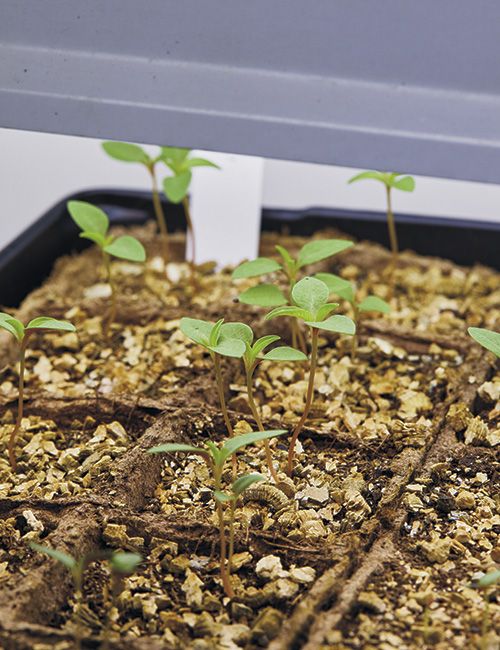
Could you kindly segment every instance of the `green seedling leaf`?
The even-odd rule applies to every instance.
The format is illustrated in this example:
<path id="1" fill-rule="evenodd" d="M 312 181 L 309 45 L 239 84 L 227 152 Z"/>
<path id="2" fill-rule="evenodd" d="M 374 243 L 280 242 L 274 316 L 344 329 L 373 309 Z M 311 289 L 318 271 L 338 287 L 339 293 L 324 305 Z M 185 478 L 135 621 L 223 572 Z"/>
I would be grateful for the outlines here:
<path id="1" fill-rule="evenodd" d="M 231 339 L 236 339 L 245 343 L 251 344 L 253 340 L 253 333 L 251 328 L 246 324 L 238 322 L 234 322 L 230 323 L 225 323 L 221 325 L 220 331 L 219 344 Z"/>
<path id="2" fill-rule="evenodd" d="M 329 289 L 330 293 L 334 293 L 340 295 L 339 291 L 350 290 L 352 291 L 352 287 L 349 281 L 344 279 L 337 275 L 329 273 L 316 273 L 313 277 L 325 283 Z"/>
<path id="3" fill-rule="evenodd" d="M 301 308 L 313 314 L 314 319 L 319 308 L 327 302 L 330 293 L 328 287 L 321 281 L 311 277 L 306 277 L 299 281 L 293 288 L 292 293 L 292 297 L 295 303 Z"/>
<path id="4" fill-rule="evenodd" d="M 164 193 L 171 202 L 178 203 L 182 201 L 186 195 L 192 177 L 191 172 L 187 171 L 182 173 L 171 176 L 164 179 L 163 184 Z"/>
<path id="5" fill-rule="evenodd" d="M 246 350 L 245 342 L 237 339 L 229 339 L 221 342 L 215 346 L 205 346 L 211 351 L 220 355 L 235 358 L 241 358 L 244 354 Z"/>
<path id="6" fill-rule="evenodd" d="M 143 559 L 141 555 L 131 552 L 116 552 L 111 555 L 109 561 L 113 571 L 123 574 L 130 574 L 134 572 L 137 566 Z"/>
<path id="7" fill-rule="evenodd" d="M 486 329 L 481 328 L 469 327 L 468 332 L 473 339 L 487 349 L 495 354 L 500 359 L 500 334 Z"/>
<path id="8" fill-rule="evenodd" d="M 248 433 L 237 436 L 226 441 L 221 450 L 221 455 L 224 460 L 240 449 L 248 445 L 262 440 L 267 439 L 287 433 L 287 430 L 277 430 L 273 431 L 262 431 Z"/>
<path id="9" fill-rule="evenodd" d="M 141 163 L 146 165 L 151 162 L 151 160 L 144 150 L 140 147 L 136 145 L 122 142 L 107 141 L 102 143 L 103 150 L 112 158 L 125 162 Z"/>
<path id="10" fill-rule="evenodd" d="M 354 335 L 356 330 L 355 323 L 349 318 L 342 315 L 334 315 L 321 322 L 313 321 L 306 322 L 307 325 L 322 330 L 343 334 Z"/>
<path id="11" fill-rule="evenodd" d="M 393 179 L 391 183 L 388 183 L 395 188 L 403 191 L 410 192 L 414 191 L 415 187 L 415 183 L 414 179 L 410 176 L 406 176 L 398 180 Z M 399 175 L 394 175 L 397 176 Z"/>
<path id="12" fill-rule="evenodd" d="M 338 307 L 338 303 L 328 303 L 321 306 L 318 311 L 316 315 L 315 321 L 318 322 L 324 321 L 331 312 Z"/>
<path id="13" fill-rule="evenodd" d="M 303 361 L 307 360 L 307 356 L 302 352 L 293 348 L 286 346 L 282 346 L 273 349 L 265 354 L 263 358 L 267 360 L 280 361 Z"/>
<path id="14" fill-rule="evenodd" d="M 355 305 L 356 303 L 355 295 L 351 285 L 348 287 L 340 290 L 336 292 L 335 293 L 341 298 L 348 301 L 351 305 Z"/>
<path id="15" fill-rule="evenodd" d="M 167 164 L 171 163 L 175 166 L 179 166 L 187 157 L 190 151 L 190 149 L 168 147 L 161 146 L 161 160 Z"/>
<path id="16" fill-rule="evenodd" d="M 254 277 L 266 274 L 280 270 L 282 270 L 282 266 L 274 260 L 262 257 L 249 261 L 241 263 L 233 272 L 232 277 L 233 280 L 238 279 Z"/>
<path id="17" fill-rule="evenodd" d="M 477 588 L 484 588 L 488 587 L 497 582 L 500 578 L 500 570 L 496 570 L 487 573 L 483 576 L 476 582 L 471 585 Z"/>
<path id="18" fill-rule="evenodd" d="M 7 314 L 1 312 L 0 317 L 0 328 L 4 329 L 13 335 L 20 344 L 24 336 L 24 327 L 21 322 Z"/>
<path id="19" fill-rule="evenodd" d="M 182 333 L 196 343 L 197 343 L 206 347 L 206 342 L 209 341 L 214 324 L 198 319 L 185 317 L 181 318 L 179 327 Z"/>
<path id="20" fill-rule="evenodd" d="M 368 296 L 358 304 L 358 308 L 364 311 L 377 311 L 382 313 L 389 314 L 390 312 L 390 307 L 388 303 L 382 299 L 376 296 Z"/>
<path id="21" fill-rule="evenodd" d="M 349 184 L 363 179 L 373 179 L 378 180 L 385 183 L 384 173 L 376 171 L 366 171 L 361 173 L 360 173 L 351 178 L 348 182 Z"/>
<path id="22" fill-rule="evenodd" d="M 67 206 L 68 212 L 73 220 L 84 233 L 97 233 L 105 237 L 109 226 L 109 220 L 106 214 L 99 208 L 86 202 L 78 201 L 68 201 Z"/>
<path id="23" fill-rule="evenodd" d="M 232 490 L 235 497 L 237 498 L 251 485 L 257 482 L 261 482 L 267 480 L 260 474 L 256 473 L 254 474 L 246 475 L 238 478 L 234 482 L 232 486 Z"/>
<path id="24" fill-rule="evenodd" d="M 293 268 L 293 267 L 295 263 L 293 259 L 287 250 L 283 247 L 279 245 L 274 246 L 280 253 L 284 259 L 288 267 L 289 268 Z"/>
<path id="25" fill-rule="evenodd" d="M 104 250 L 108 253 L 118 258 L 124 259 L 135 262 L 144 262 L 146 259 L 146 253 L 142 244 L 136 239 L 130 236 L 123 236 L 116 239 L 108 245 L 104 246 Z"/>
<path id="26" fill-rule="evenodd" d="M 149 449 L 145 452 L 148 453 L 176 452 L 184 452 L 207 456 L 210 454 L 206 449 L 195 447 L 191 445 L 179 443 L 165 443 Z"/>
<path id="27" fill-rule="evenodd" d="M 215 168 L 220 169 L 220 167 L 214 163 L 208 160 L 200 158 L 190 158 L 185 160 L 184 167 L 188 168 L 204 166 L 214 167 Z"/>
<path id="28" fill-rule="evenodd" d="M 270 284 L 263 284 L 248 289 L 238 296 L 238 301 L 244 304 L 266 307 L 273 307 L 285 305 L 288 302 L 282 291 L 274 285 Z"/>
<path id="29" fill-rule="evenodd" d="M 67 568 L 73 573 L 77 567 L 77 563 L 75 559 L 69 555 L 63 552 L 47 547 L 34 543 L 29 543 L 30 548 L 34 550 L 42 552 L 51 557 L 59 561 Z"/>
<path id="30" fill-rule="evenodd" d="M 314 315 L 310 312 L 299 307 L 293 306 L 283 306 L 275 309 L 265 316 L 265 321 L 275 317 L 280 316 L 290 316 L 298 318 L 302 320 L 314 320 Z"/>
<path id="31" fill-rule="evenodd" d="M 263 351 L 267 346 L 280 339 L 279 335 L 266 335 L 266 336 L 259 338 L 254 344 L 251 349 L 252 355 L 255 357 Z"/>
<path id="32" fill-rule="evenodd" d="M 27 325 L 26 329 L 42 329 L 73 332 L 76 331 L 75 326 L 68 322 L 64 321 L 57 320 L 49 317 L 39 317 L 34 319 Z"/>
<path id="33" fill-rule="evenodd" d="M 303 246 L 299 253 L 297 261 L 297 268 L 300 268 L 306 265 L 314 263 L 336 254 L 354 245 L 353 242 L 345 240 L 335 239 L 330 239 L 328 240 L 320 240 L 309 242 Z"/>
<path id="34" fill-rule="evenodd" d="M 222 503 L 235 501 L 235 497 L 233 495 L 229 495 L 219 490 L 214 490 L 214 495 L 217 500 Z"/>

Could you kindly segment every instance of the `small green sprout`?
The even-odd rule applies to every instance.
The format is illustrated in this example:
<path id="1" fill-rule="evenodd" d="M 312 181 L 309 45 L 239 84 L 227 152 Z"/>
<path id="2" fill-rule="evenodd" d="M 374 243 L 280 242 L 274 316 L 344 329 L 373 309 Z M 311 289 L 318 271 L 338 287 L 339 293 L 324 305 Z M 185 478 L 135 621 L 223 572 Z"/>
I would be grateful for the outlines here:
<path id="1" fill-rule="evenodd" d="M 328 239 L 324 240 L 314 240 L 304 245 L 299 252 L 297 259 L 293 259 L 289 252 L 281 246 L 275 246 L 283 259 L 282 265 L 273 259 L 262 257 L 241 264 L 233 271 L 232 280 L 261 276 L 281 270 L 285 274 L 288 284 L 288 295 L 285 295 L 275 284 L 260 284 L 245 291 L 238 297 L 238 301 L 250 305 L 269 307 L 277 307 L 293 303 L 292 291 L 297 281 L 298 271 L 307 265 L 313 264 L 336 254 L 352 246 L 354 242 L 337 239 Z M 293 347 L 297 347 L 297 338 L 300 334 L 294 320 L 292 332 L 293 339 L 292 343 Z"/>
<path id="2" fill-rule="evenodd" d="M 164 179 L 163 184 L 164 193 L 171 202 L 176 203 L 182 202 L 186 217 L 188 232 L 191 239 L 191 258 L 190 262 L 191 274 L 191 283 L 194 289 L 196 289 L 195 273 L 195 239 L 193 226 L 191 218 L 190 205 L 188 191 L 192 176 L 192 168 L 196 167 L 207 166 L 219 169 L 217 165 L 208 160 L 202 158 L 188 157 L 192 150 L 188 149 L 166 147 L 162 147 L 161 159 L 169 168 L 174 174 Z"/>
<path id="3" fill-rule="evenodd" d="M 317 273 L 314 277 L 324 282 L 328 287 L 331 293 L 334 293 L 349 302 L 353 311 L 353 320 L 356 326 L 356 332 L 353 337 L 353 342 L 351 350 L 351 358 L 354 360 L 356 353 L 358 341 L 357 331 L 360 319 L 360 312 L 371 311 L 376 311 L 386 314 L 390 314 L 390 305 L 380 297 L 371 295 L 366 297 L 358 303 L 353 289 L 351 283 L 334 274 L 324 273 Z"/>
<path id="4" fill-rule="evenodd" d="M 82 631 L 80 614 L 83 600 L 83 579 L 85 570 L 92 562 L 100 560 L 109 560 L 113 582 L 113 605 L 119 593 L 115 593 L 118 585 L 117 581 L 124 575 L 132 574 L 143 558 L 138 553 L 124 552 L 97 551 L 81 556 L 76 560 L 70 555 L 64 552 L 34 543 L 29 543 L 30 548 L 43 553 L 63 564 L 72 574 L 75 590 L 75 640 L 77 648 L 81 648 Z M 107 635 L 103 648 L 107 647 Z"/>
<path id="5" fill-rule="evenodd" d="M 111 273 L 110 262 L 110 256 L 112 256 L 134 262 L 144 262 L 146 258 L 145 249 L 138 240 L 130 236 L 123 236 L 116 238 L 112 235 L 108 235 L 109 220 L 106 214 L 98 207 L 86 202 L 78 201 L 68 201 L 67 206 L 68 212 L 75 223 L 82 231 L 79 236 L 95 242 L 101 250 L 108 280 L 111 289 L 112 303 L 110 314 L 104 329 L 105 338 L 109 341 L 109 332 L 116 315 L 117 305 L 116 287 Z"/>
<path id="6" fill-rule="evenodd" d="M 354 323 L 350 318 L 340 315 L 330 315 L 339 303 L 327 303 L 330 293 L 329 289 L 325 283 L 313 277 L 306 277 L 301 280 L 292 288 L 292 295 L 293 305 L 279 307 L 275 309 L 266 316 L 266 320 L 279 316 L 291 316 L 302 321 L 309 326 L 311 337 L 310 368 L 306 399 L 303 415 L 300 419 L 291 438 L 288 456 L 287 473 L 290 477 L 292 473 L 294 448 L 295 444 L 307 418 L 312 401 L 314 386 L 314 380 L 317 362 L 318 338 L 320 330 L 351 335 L 355 334 L 356 328 Z"/>
<path id="7" fill-rule="evenodd" d="M 483 615 L 481 635 L 481 650 L 487 650 L 488 646 L 488 638 L 487 638 L 489 623 L 489 593 L 488 589 L 500 580 L 500 570 L 494 570 L 485 574 L 478 580 L 476 580 L 469 585 L 470 588 L 481 590 L 484 592 L 484 603 L 485 603 Z"/>
<path id="8" fill-rule="evenodd" d="M 223 503 L 230 503 L 229 538 L 227 573 L 228 577 L 231 574 L 232 562 L 234 551 L 234 520 L 236 507 L 239 496 L 252 484 L 267 480 L 261 474 L 255 474 L 245 475 L 240 477 L 234 481 L 231 490 L 231 495 L 219 490 L 214 491 L 214 495 L 218 502 Z"/>
<path id="9" fill-rule="evenodd" d="M 413 177 L 395 173 L 375 171 L 367 171 L 356 175 L 347 182 L 350 183 L 364 179 L 374 179 L 383 183 L 386 189 L 387 201 L 387 216 L 389 235 L 392 254 L 390 281 L 390 287 L 392 292 L 393 284 L 393 275 L 397 263 L 398 247 L 398 243 L 391 202 L 391 189 L 393 188 L 408 192 L 414 191 L 415 183 Z"/>
<path id="10" fill-rule="evenodd" d="M 275 431 L 263 431 L 247 433 L 228 439 L 220 449 L 213 443 L 207 440 L 206 445 L 209 449 L 195 447 L 187 444 L 167 443 L 150 449 L 145 453 L 178 452 L 182 452 L 200 456 L 204 459 L 213 475 L 216 493 L 222 493 L 222 476 L 224 464 L 229 457 L 235 455 L 236 451 L 250 444 L 286 433 L 286 430 L 277 430 Z M 233 598 L 235 594 L 229 580 L 229 575 L 226 569 L 226 539 L 223 515 L 223 509 L 221 500 L 217 499 L 217 509 L 219 524 L 221 551 L 220 572 L 224 591 L 228 597 Z"/>
<path id="11" fill-rule="evenodd" d="M 500 359 L 500 333 L 499 333 L 482 328 L 471 327 L 468 328 L 468 332 L 473 339 L 487 349 L 495 354 Z"/>
<path id="12" fill-rule="evenodd" d="M 16 423 L 10 437 L 8 446 L 10 463 L 14 471 L 17 472 L 17 466 L 14 455 L 14 442 L 21 425 L 23 414 L 24 380 L 25 368 L 25 357 L 28 341 L 33 333 L 41 331 L 59 331 L 74 332 L 76 327 L 65 321 L 61 321 L 48 317 L 39 317 L 32 320 L 26 327 L 18 320 L 5 313 L 0 313 L 0 328 L 4 329 L 14 336 L 18 344 L 20 364 L 19 375 L 18 398 L 18 411 Z"/>
<path id="13" fill-rule="evenodd" d="M 157 163 L 163 160 L 163 149 L 156 157 L 152 158 L 138 145 L 121 142 L 108 141 L 102 143 L 103 150 L 112 158 L 123 162 L 136 163 L 142 164 L 150 174 L 152 182 L 152 189 L 153 205 L 160 233 L 160 241 L 162 258 L 166 269 L 169 257 L 168 233 L 164 214 L 160 198 L 156 173 L 156 167 Z"/>

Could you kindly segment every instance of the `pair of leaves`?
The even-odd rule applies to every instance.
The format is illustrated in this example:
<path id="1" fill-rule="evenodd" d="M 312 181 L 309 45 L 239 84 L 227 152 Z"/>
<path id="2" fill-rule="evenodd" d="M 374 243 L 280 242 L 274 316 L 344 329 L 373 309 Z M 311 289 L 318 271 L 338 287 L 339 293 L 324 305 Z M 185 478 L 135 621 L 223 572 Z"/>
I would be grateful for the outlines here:
<path id="1" fill-rule="evenodd" d="M 210 161 L 202 158 L 189 158 L 190 149 L 183 149 L 167 147 L 162 147 L 161 159 L 172 171 L 174 175 L 164 179 L 163 184 L 164 193 L 171 202 L 178 203 L 182 201 L 186 195 L 191 181 L 192 176 L 191 169 L 194 167 L 206 166 L 213 167 L 218 169 L 219 167 Z"/>
<path id="2" fill-rule="evenodd" d="M 307 265 L 315 263 L 334 255 L 352 246 L 353 242 L 336 239 L 316 240 L 303 245 L 295 261 L 286 249 L 280 246 L 276 246 L 284 261 L 289 279 L 294 279 L 298 270 Z M 245 304 L 267 307 L 276 307 L 288 304 L 288 300 L 280 289 L 272 284 L 262 284 L 247 290 L 240 295 L 238 300 Z M 232 279 L 239 279 L 259 276 L 286 269 L 276 261 L 268 258 L 261 257 L 241 264 L 233 271 Z"/>
<path id="3" fill-rule="evenodd" d="M 217 354 L 230 357 L 238 358 L 242 357 L 246 349 L 245 340 L 253 340 L 253 334 L 250 327 L 242 323 L 224 323 L 222 318 L 215 324 L 202 320 L 183 317 L 180 322 L 180 330 L 190 339 L 206 348 L 212 355 Z"/>
<path id="4" fill-rule="evenodd" d="M 237 322 L 231 323 L 224 323 L 222 318 L 215 324 L 198 319 L 182 318 L 180 322 L 180 329 L 188 338 L 204 347 L 212 354 L 216 353 L 225 356 L 237 358 L 243 357 L 247 367 L 251 367 L 259 360 L 290 361 L 300 361 L 308 359 L 302 352 L 286 346 L 277 347 L 262 355 L 263 350 L 269 345 L 281 338 L 275 334 L 262 337 L 253 343 L 254 334 L 251 328 L 246 324 Z"/>
<path id="5" fill-rule="evenodd" d="M 473 339 L 487 349 L 495 354 L 500 359 L 500 334 L 486 329 L 481 328 L 469 327 L 468 332 Z"/>
<path id="6" fill-rule="evenodd" d="M 123 236 L 115 239 L 113 235 L 108 236 L 109 220 L 106 214 L 98 207 L 86 202 L 78 201 L 68 201 L 67 206 L 69 214 L 78 227 L 83 231 L 79 236 L 88 239 L 94 242 L 105 252 L 115 257 L 136 262 L 144 262 L 146 258 L 145 250 L 141 243 L 133 237 L 129 236 Z"/>
<path id="7" fill-rule="evenodd" d="M 92 554 L 87 556 L 83 556 L 76 560 L 70 555 L 52 548 L 30 542 L 29 546 L 34 550 L 42 552 L 60 562 L 76 577 L 81 573 L 86 562 L 92 559 Z M 143 558 L 139 554 L 131 552 L 114 552 L 109 554 L 109 560 L 112 570 L 122 574 L 129 574 L 134 571 Z M 99 553 L 99 558 L 102 554 L 103 553 Z"/>
<path id="8" fill-rule="evenodd" d="M 26 329 L 20 321 L 5 313 L 0 313 L 0 327 L 13 335 L 21 345 L 27 331 L 39 330 L 50 331 L 62 331 L 75 332 L 75 328 L 72 324 L 65 321 L 61 321 L 48 317 L 38 317 L 29 322 Z"/>
<path id="9" fill-rule="evenodd" d="M 317 273 L 314 277 L 323 282 L 328 286 L 330 293 L 334 293 L 340 297 L 346 300 L 357 309 L 364 311 L 376 311 L 387 314 L 390 314 L 390 307 L 388 303 L 382 299 L 376 296 L 368 296 L 359 303 L 356 302 L 355 295 L 350 282 L 334 274 L 326 273 Z"/>
<path id="10" fill-rule="evenodd" d="M 210 441 L 206 442 L 208 449 L 196 447 L 187 444 L 175 443 L 166 443 L 147 450 L 147 453 L 176 452 L 182 452 L 201 456 L 216 468 L 221 469 L 227 459 L 237 451 L 246 446 L 262 440 L 267 439 L 287 433 L 287 430 L 277 430 L 273 431 L 262 431 L 246 433 L 226 440 L 220 449 Z"/>
<path id="11" fill-rule="evenodd" d="M 354 335 L 356 330 L 355 324 L 350 318 L 340 315 L 328 316 L 338 305 L 338 303 L 327 303 L 330 293 L 329 289 L 325 283 L 313 277 L 306 277 L 299 281 L 292 289 L 292 297 L 295 304 L 287 306 L 279 307 L 266 316 L 266 320 L 278 316 L 285 315 L 298 318 L 311 327 L 332 332 Z"/>
<path id="12" fill-rule="evenodd" d="M 257 482 L 266 481 L 265 477 L 260 474 L 256 473 L 254 474 L 246 475 L 238 478 L 233 483 L 232 488 L 232 492 L 230 495 L 219 490 L 215 490 L 214 495 L 217 500 L 221 502 L 231 502 L 235 503 L 241 494 L 251 485 Z"/>
<path id="13" fill-rule="evenodd" d="M 415 187 L 415 182 L 412 176 L 404 176 L 398 173 L 383 172 L 377 171 L 367 171 L 356 175 L 347 182 L 350 183 L 364 179 L 373 179 L 381 182 L 388 187 L 393 187 L 400 190 L 408 192 L 412 192 Z M 402 176 L 402 178 L 397 178 Z"/>

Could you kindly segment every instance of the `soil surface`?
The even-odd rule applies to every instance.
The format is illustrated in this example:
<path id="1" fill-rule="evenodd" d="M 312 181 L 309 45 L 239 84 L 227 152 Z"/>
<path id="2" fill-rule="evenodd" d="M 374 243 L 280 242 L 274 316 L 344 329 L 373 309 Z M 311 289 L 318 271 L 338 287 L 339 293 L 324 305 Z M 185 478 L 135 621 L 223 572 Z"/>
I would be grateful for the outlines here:
<path id="1" fill-rule="evenodd" d="M 158 444 L 175 441 L 202 447 L 206 439 L 220 444 L 227 436 L 211 356 L 179 332 L 180 317 L 246 322 L 258 337 L 277 333 L 289 345 L 292 331 L 287 317 L 264 321 L 267 310 L 234 302 L 240 292 L 258 282 L 254 279 L 231 281 L 231 268 L 216 273 L 210 265 L 197 269 L 197 291 L 190 285 L 188 265 L 175 261 L 163 270 L 153 224 L 133 231 L 149 250 L 146 266 L 114 261 L 112 267 L 120 291 L 117 316 L 108 342 L 103 335 L 103 322 L 109 309 L 109 291 L 96 249 L 59 259 L 50 278 L 12 314 L 25 323 L 40 314 L 69 320 L 78 332 L 32 336 L 28 347 L 23 426 L 14 446 L 19 474 L 10 469 L 6 445 L 17 414 L 18 366 L 16 344 L 7 332 L 0 333 L 4 363 L 0 373 L 0 646 L 6 650 L 92 648 L 154 649 L 399 650 L 418 648 L 500 648 L 500 602 L 496 584 L 481 592 L 474 584 L 483 574 L 500 568 L 500 383 L 494 357 L 468 337 L 467 326 L 500 329 L 500 274 L 485 267 L 465 268 L 408 252 L 400 253 L 392 297 L 387 285 L 388 251 L 367 241 L 305 269 L 305 274 L 328 270 L 352 281 L 358 300 L 373 294 L 390 301 L 391 315 L 365 312 L 358 329 L 358 349 L 351 359 L 351 338 L 321 332 L 313 406 L 297 445 L 292 479 L 285 474 L 289 435 L 270 442 L 278 483 L 270 479 L 262 443 L 247 447 L 237 455 L 237 475 L 259 472 L 269 480 L 252 485 L 238 501 L 232 580 L 235 598 L 225 596 L 219 573 L 220 547 L 213 478 L 200 456 L 144 453 Z M 255 374 L 255 394 L 265 428 L 293 430 L 303 411 L 309 369 L 305 363 L 261 362 Z M 85 571 L 82 603 L 77 603 L 71 574 L 62 563 L 28 547 L 31 541 L 69 554 L 75 559 L 97 551 L 119 549 L 139 553 L 143 559 L 134 573 L 116 580 L 107 561 L 92 562 Z M 257 429 L 247 399 L 242 361 L 223 360 L 225 394 L 235 435 Z M 274 256 L 277 242 L 295 254 L 307 240 L 271 234 L 262 236 L 261 255 Z M 171 249 L 180 261 L 184 243 L 181 236 L 172 237 Z M 336 313 L 351 315 L 349 303 L 341 301 Z M 233 476 L 228 462 L 223 485 L 229 489 Z M 346 237 L 336 232 L 322 232 L 317 237 Z"/>

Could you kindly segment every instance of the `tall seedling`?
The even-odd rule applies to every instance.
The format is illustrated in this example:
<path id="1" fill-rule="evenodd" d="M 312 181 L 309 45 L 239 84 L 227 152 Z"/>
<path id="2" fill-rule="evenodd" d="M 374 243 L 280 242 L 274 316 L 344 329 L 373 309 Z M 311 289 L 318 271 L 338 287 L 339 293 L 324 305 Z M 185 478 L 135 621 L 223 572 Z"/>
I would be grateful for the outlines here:
<path id="1" fill-rule="evenodd" d="M 146 453 L 175 452 L 182 452 L 197 455 L 203 458 L 207 464 L 214 478 L 216 500 L 219 525 L 221 551 L 220 572 L 224 591 L 228 597 L 233 598 L 235 594 L 229 579 L 230 566 L 226 568 L 226 539 L 222 503 L 227 500 L 222 490 L 222 475 L 224 465 L 229 456 L 235 457 L 235 452 L 252 443 L 286 433 L 286 430 L 278 430 L 274 431 L 262 431 L 243 434 L 226 441 L 220 449 L 210 441 L 205 442 L 208 449 L 195 447 L 187 444 L 168 443 L 149 449 Z M 241 477 L 241 483 L 239 478 L 233 484 L 233 495 L 236 499 L 242 491 L 257 479 L 249 481 L 249 477 Z"/>
<path id="2" fill-rule="evenodd" d="M 191 242 L 191 257 L 190 261 L 191 277 L 191 283 L 194 290 L 196 289 L 195 264 L 196 255 L 194 231 L 191 216 L 188 192 L 192 176 L 191 168 L 202 166 L 207 166 L 219 169 L 217 165 L 205 159 L 201 158 L 189 157 L 191 150 L 178 148 L 162 147 L 161 159 L 169 168 L 174 174 L 164 179 L 163 184 L 164 193 L 171 202 L 176 203 L 182 202 L 186 217 L 188 231 Z"/>
<path id="3" fill-rule="evenodd" d="M 153 158 L 148 155 L 142 148 L 136 145 L 122 142 L 117 142 L 110 141 L 102 143 L 103 150 L 112 158 L 123 162 L 136 163 L 142 164 L 146 169 L 151 177 L 153 205 L 160 233 L 160 238 L 161 254 L 166 268 L 169 258 L 168 231 L 159 193 L 156 171 L 156 164 L 163 160 L 163 150 L 160 151 L 159 155 Z"/>
<path id="4" fill-rule="evenodd" d="M 352 183 L 364 179 L 374 179 L 379 181 L 384 184 L 386 190 L 387 202 L 387 216 L 389 235 L 392 254 L 392 258 L 390 266 L 390 278 L 389 282 L 390 288 L 392 294 L 394 279 L 394 272 L 397 264 L 398 248 L 398 242 L 392 209 L 391 196 L 391 189 L 393 188 L 408 192 L 412 192 L 415 187 L 414 179 L 410 176 L 403 176 L 402 174 L 376 171 L 367 171 L 356 175 L 347 182 Z"/>
<path id="5" fill-rule="evenodd" d="M 37 332 L 56 331 L 74 332 L 76 327 L 65 321 L 61 321 L 48 317 L 39 317 L 32 320 L 26 327 L 18 320 L 5 313 L 0 313 L 0 327 L 13 335 L 17 342 L 18 346 L 20 363 L 19 374 L 18 405 L 18 412 L 15 426 L 10 436 L 8 448 L 10 462 L 14 471 L 17 472 L 17 466 L 14 454 L 14 442 L 21 425 L 23 414 L 24 380 L 25 368 L 25 355 L 28 342 L 33 333 Z"/>
<path id="6" fill-rule="evenodd" d="M 67 568 L 72 575 L 75 589 L 75 630 L 74 634 L 76 647 L 80 650 L 82 637 L 81 614 L 83 595 L 83 580 L 85 571 L 92 562 L 100 560 L 109 560 L 112 578 L 112 607 L 115 606 L 117 598 L 121 590 L 123 576 L 134 572 L 138 564 L 142 561 L 142 557 L 137 553 L 127 552 L 95 551 L 75 559 L 68 554 L 36 543 L 30 543 L 29 546 L 34 550 L 44 553 L 50 557 L 57 560 Z M 109 646 L 109 624 L 104 641 L 101 646 L 102 650 L 106 650 Z"/>
<path id="7" fill-rule="evenodd" d="M 315 278 L 307 277 L 301 280 L 293 287 L 292 292 L 293 305 L 279 307 L 268 314 L 265 320 L 280 316 L 291 316 L 302 321 L 309 327 L 311 336 L 310 369 L 304 411 L 291 438 L 288 455 L 287 474 L 291 477 L 293 466 L 293 457 L 295 444 L 307 418 L 312 403 L 315 373 L 317 364 L 318 348 L 318 338 L 320 330 L 351 335 L 355 333 L 355 324 L 350 318 L 340 315 L 330 315 L 339 303 L 327 303 L 330 293 L 325 283 Z"/>
<path id="8" fill-rule="evenodd" d="M 123 236 L 116 238 L 112 235 L 108 235 L 109 220 L 106 214 L 98 207 L 88 203 L 79 201 L 68 201 L 67 206 L 68 212 L 73 220 L 82 231 L 80 237 L 88 239 L 97 244 L 101 251 L 106 272 L 111 291 L 112 304 L 109 316 L 104 328 L 104 336 L 109 342 L 109 332 L 116 315 L 117 305 L 117 290 L 111 273 L 110 260 L 111 256 L 135 262 L 145 262 L 146 254 L 143 246 L 138 240 L 130 236 Z"/>

